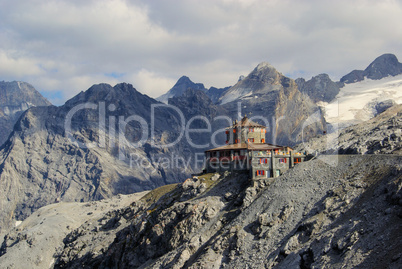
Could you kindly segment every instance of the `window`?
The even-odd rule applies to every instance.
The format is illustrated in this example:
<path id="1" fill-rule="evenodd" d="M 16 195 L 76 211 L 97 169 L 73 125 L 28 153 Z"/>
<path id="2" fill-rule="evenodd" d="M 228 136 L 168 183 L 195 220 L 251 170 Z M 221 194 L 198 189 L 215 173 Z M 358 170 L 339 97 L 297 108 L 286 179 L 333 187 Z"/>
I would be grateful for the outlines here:
<path id="1" fill-rule="evenodd" d="M 279 161 L 279 163 L 287 163 L 287 159 L 285 158 L 280 158 Z"/>
<path id="2" fill-rule="evenodd" d="M 254 132 L 254 129 L 253 128 L 249 128 L 249 132 Z"/>
<path id="3" fill-rule="evenodd" d="M 265 139 L 263 137 L 261 140 L 262 143 L 265 143 Z"/>
<path id="4" fill-rule="evenodd" d="M 265 174 L 265 170 L 257 170 L 256 174 L 257 172 L 257 176 L 264 176 Z"/>
<path id="5" fill-rule="evenodd" d="M 276 171 L 276 176 L 279 177 L 280 175 L 280 170 L 278 168 Z"/>
<path id="6" fill-rule="evenodd" d="M 294 163 L 297 164 L 295 163 L 300 163 L 301 162 L 301 158 L 294 158 Z"/>
<path id="7" fill-rule="evenodd" d="M 254 142 L 254 138 L 250 138 L 249 137 L 248 142 Z"/>
<path id="8" fill-rule="evenodd" d="M 260 160 L 260 164 L 267 164 L 268 163 L 268 159 L 266 158 L 261 158 Z"/>

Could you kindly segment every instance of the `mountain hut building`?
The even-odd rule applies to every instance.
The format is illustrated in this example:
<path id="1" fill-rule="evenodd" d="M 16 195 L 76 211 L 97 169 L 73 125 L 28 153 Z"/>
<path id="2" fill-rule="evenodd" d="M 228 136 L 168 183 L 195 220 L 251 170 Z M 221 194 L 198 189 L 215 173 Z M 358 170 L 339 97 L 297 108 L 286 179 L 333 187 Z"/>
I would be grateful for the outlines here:
<path id="1" fill-rule="evenodd" d="M 245 116 L 241 121 L 234 121 L 232 126 L 227 128 L 226 133 L 227 138 L 226 143 L 227 145 L 205 151 L 206 163 L 206 172 L 239 171 L 249 170 L 252 179 L 262 177 L 277 177 L 290 168 L 299 163 L 304 161 L 306 156 L 302 153 L 296 152 L 291 148 L 286 146 L 281 146 L 265 143 L 266 127 L 252 121 Z"/>

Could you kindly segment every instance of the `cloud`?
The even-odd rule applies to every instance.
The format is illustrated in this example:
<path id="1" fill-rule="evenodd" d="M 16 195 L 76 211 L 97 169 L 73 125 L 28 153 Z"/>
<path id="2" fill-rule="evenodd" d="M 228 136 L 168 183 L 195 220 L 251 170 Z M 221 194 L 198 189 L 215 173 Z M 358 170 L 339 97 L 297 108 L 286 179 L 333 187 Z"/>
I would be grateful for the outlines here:
<path id="1" fill-rule="evenodd" d="M 137 88 L 140 89 L 148 95 L 155 98 L 161 95 L 159 94 L 167 90 L 165 89 L 169 89 L 173 87 L 176 81 L 165 77 L 164 78 L 162 74 L 157 74 L 153 72 L 149 71 L 145 69 L 141 69 L 136 75 L 134 75 L 132 80 L 136 82 Z"/>
<path id="2" fill-rule="evenodd" d="M 96 83 L 106 82 L 112 84 L 125 81 L 131 83 L 140 91 L 155 97 L 167 91 L 180 76 L 187 75 L 194 81 L 210 86 L 224 87 L 235 83 L 239 75 L 247 75 L 260 61 L 268 61 L 281 72 L 294 78 L 300 75 L 308 78 L 319 73 L 327 73 L 335 80 L 352 70 L 365 68 L 376 56 L 389 52 L 402 57 L 402 27 L 400 23 L 402 8 L 399 1 L 328 1 L 226 0 L 186 1 L 170 0 L 141 1 L 133 0 L 66 1 L 24 0 L 11 2 L 0 0 L 0 38 L 2 45 L 0 52 L 0 80 L 23 80 L 32 84 L 40 91 L 50 93 L 59 92 L 58 100 L 65 100 Z"/>
<path id="3" fill-rule="evenodd" d="M 0 50 L 0 74 L 6 77 L 14 77 L 17 79 L 25 78 L 23 77 L 28 76 L 42 75 L 43 73 L 41 69 L 37 66 L 35 60 L 16 56 L 15 57 L 13 52 L 8 52 Z"/>

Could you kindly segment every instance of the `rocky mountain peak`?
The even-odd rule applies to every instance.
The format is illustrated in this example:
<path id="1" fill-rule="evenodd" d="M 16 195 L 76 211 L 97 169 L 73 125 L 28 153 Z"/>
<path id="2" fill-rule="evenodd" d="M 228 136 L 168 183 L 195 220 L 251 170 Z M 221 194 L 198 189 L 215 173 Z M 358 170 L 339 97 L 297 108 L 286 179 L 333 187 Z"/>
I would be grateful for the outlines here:
<path id="1" fill-rule="evenodd" d="M 175 94 L 177 95 L 181 95 L 189 88 L 197 90 L 201 90 L 205 91 L 206 89 L 203 83 L 194 83 L 190 78 L 186 76 L 182 76 L 176 83 L 172 89 Z"/>
<path id="2" fill-rule="evenodd" d="M 258 64 L 256 68 L 250 73 L 246 79 L 258 80 L 264 83 L 272 84 L 278 82 L 279 78 L 283 75 L 279 73 L 273 66 L 266 62 L 261 62 L 263 63 Z"/>
<path id="3" fill-rule="evenodd" d="M 394 76 L 402 73 L 402 63 L 399 62 L 397 58 L 394 54 L 383 54 L 375 59 L 364 71 L 367 78 L 374 79 L 381 79 L 381 78 L 389 76 L 389 75 Z"/>
<path id="4" fill-rule="evenodd" d="M 255 70 L 270 69 L 275 69 L 270 63 L 266 62 L 263 62 L 259 63 L 255 69 Z"/>
<path id="5" fill-rule="evenodd" d="M 14 125 L 23 112 L 29 108 L 35 106 L 48 106 L 52 104 L 45 98 L 31 85 L 25 82 L 18 81 L 14 81 L 10 82 L 0 81 L 0 126 L 2 127 L 0 131 L 0 145 L 4 143 L 13 129 Z"/>
<path id="6" fill-rule="evenodd" d="M 374 80 L 378 80 L 390 76 L 394 76 L 402 74 L 402 63 L 399 62 L 397 58 L 394 54 L 383 54 L 375 59 L 365 70 L 354 70 L 348 74 L 342 77 L 340 81 L 344 83 L 352 83 L 364 80 L 366 78 Z"/>
<path id="7" fill-rule="evenodd" d="M 286 118 L 277 128 L 267 135 L 267 139 L 269 143 L 274 143 L 290 145 L 301 140 L 301 133 L 308 129 L 302 130 L 301 124 L 312 114 L 319 109 L 311 100 L 310 98 L 301 94 L 294 80 L 290 79 L 279 72 L 271 65 L 265 62 L 260 64 L 245 78 L 226 91 L 224 95 L 219 99 L 223 107 L 228 111 L 230 115 L 236 116 L 239 112 L 240 102 L 241 104 L 241 113 L 255 117 L 260 116 L 269 119 L 273 119 Z M 304 134 L 310 136 L 318 132 L 322 132 L 324 125 L 322 119 L 309 129 L 309 134 Z"/>
<path id="8" fill-rule="evenodd" d="M 183 76 L 179 78 L 179 79 L 174 86 L 183 85 L 183 84 L 188 85 L 194 84 L 188 76 Z"/>
<path id="9" fill-rule="evenodd" d="M 340 90 L 338 83 L 332 81 L 328 75 L 324 73 L 313 77 L 310 80 L 306 81 L 302 78 L 299 78 L 295 81 L 300 91 L 307 94 L 314 102 L 324 101 L 325 102 L 329 102 L 334 99 Z"/>
<path id="10" fill-rule="evenodd" d="M 25 82 L 15 81 L 10 82 L 0 81 L 0 107 L 7 106 L 19 106 L 23 103 L 32 104 L 36 106 L 42 106 L 51 105 L 51 103 L 45 98 L 30 84 Z"/>
<path id="11" fill-rule="evenodd" d="M 205 91 L 207 90 L 204 85 L 205 84 L 199 83 L 194 83 L 194 82 L 190 80 L 190 78 L 186 76 L 182 76 L 170 90 L 166 93 L 157 98 L 157 100 L 161 102 L 168 103 L 169 98 L 171 98 L 177 96 L 181 96 L 186 90 L 190 88 L 192 89 Z"/>
<path id="12" fill-rule="evenodd" d="M 228 103 L 252 94 L 262 93 L 266 93 L 271 91 L 278 90 L 281 86 L 281 80 L 283 75 L 278 72 L 273 66 L 266 62 L 262 62 L 256 66 L 252 72 L 246 77 L 240 80 L 223 95 L 220 99 L 221 104 Z"/>

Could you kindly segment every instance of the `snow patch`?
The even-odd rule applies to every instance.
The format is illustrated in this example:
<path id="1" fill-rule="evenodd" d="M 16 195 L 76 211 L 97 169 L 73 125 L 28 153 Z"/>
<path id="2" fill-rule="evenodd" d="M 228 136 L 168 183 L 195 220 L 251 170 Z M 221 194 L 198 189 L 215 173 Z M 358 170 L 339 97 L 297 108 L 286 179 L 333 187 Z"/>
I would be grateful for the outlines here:
<path id="1" fill-rule="evenodd" d="M 387 77 L 380 80 L 376 80 L 366 79 L 362 81 L 350 84 L 346 84 L 340 91 L 334 100 L 328 104 L 323 103 L 318 104 L 324 108 L 326 121 L 330 124 L 338 124 L 343 127 L 349 126 L 369 119 L 375 116 L 375 104 L 387 100 L 392 99 L 398 104 L 402 104 L 402 75 L 398 75 L 393 77 Z"/>
<path id="2" fill-rule="evenodd" d="M 242 98 L 250 96 L 253 93 L 251 88 L 239 88 L 229 91 L 231 92 L 226 94 L 222 97 L 221 102 L 222 105 L 236 100 Z"/>

